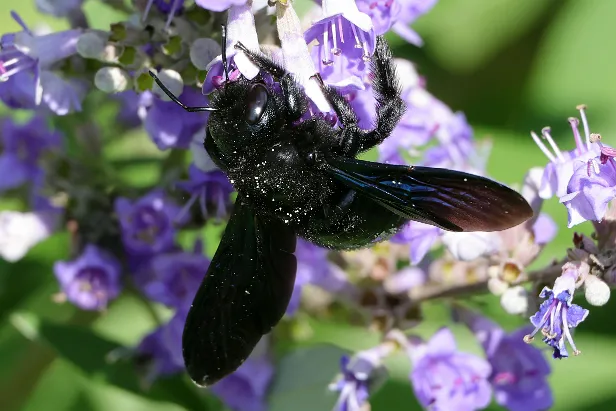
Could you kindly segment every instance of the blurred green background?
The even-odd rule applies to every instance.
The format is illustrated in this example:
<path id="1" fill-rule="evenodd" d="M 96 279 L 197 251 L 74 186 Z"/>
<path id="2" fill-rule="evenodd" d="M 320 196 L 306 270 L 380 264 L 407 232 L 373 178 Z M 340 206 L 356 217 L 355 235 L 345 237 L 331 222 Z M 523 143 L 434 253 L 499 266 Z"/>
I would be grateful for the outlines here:
<path id="1" fill-rule="evenodd" d="M 495 146 L 488 166 L 492 176 L 510 184 L 519 184 L 528 167 L 545 165 L 546 160 L 529 138 L 529 132 L 550 125 L 561 148 L 569 149 L 574 145 L 566 118 L 577 115 L 575 105 L 586 103 L 592 132 L 602 133 L 605 144 L 616 144 L 610 130 L 616 130 L 616 29 L 616 0 L 443 0 L 414 26 L 426 42 L 421 50 L 404 43 L 394 36 L 389 37 L 396 55 L 412 59 L 428 80 L 428 90 L 455 109 L 464 111 L 479 138 L 491 138 Z M 58 290 L 50 268 L 55 260 L 66 257 L 67 238 L 62 233 L 36 247 L 24 260 L 12 265 L 0 260 L 0 410 L 139 410 L 160 411 L 220 409 L 218 402 L 201 398 L 182 377 L 159 383 L 144 394 L 127 363 L 110 363 L 104 356 L 117 345 L 133 345 L 155 325 L 155 318 L 169 313 L 154 313 L 140 299 L 128 295 L 114 302 L 106 313 L 99 315 L 78 312 L 71 307 L 54 303 L 50 297 Z M 612 313 L 616 306 L 614 302 L 603 308 L 594 308 L 575 336 L 583 355 L 562 361 L 551 361 L 553 372 L 551 379 L 556 401 L 554 410 L 612 410 L 616 405 L 616 353 L 616 322 Z M 282 358 L 282 370 L 272 390 L 272 411 L 321 410 L 320 400 L 337 367 L 337 349 L 309 348 L 324 341 L 349 350 L 368 348 L 377 341 L 377 336 L 352 326 L 307 320 L 311 331 L 295 353 Z M 392 379 L 372 398 L 373 411 L 419 410 L 408 382 L 406 361 L 392 361 Z M 43 22 L 55 28 L 64 27 L 62 22 L 35 13 L 32 0 L 1 0 L 0 29 L 2 33 L 19 29 L 8 14 L 15 9 L 31 27 Z M 574 231 L 566 229 L 566 209 L 553 199 L 544 206 L 561 228 L 558 238 L 544 251 L 540 264 L 563 256 Z M 105 28 L 120 16 L 96 0 L 88 0 L 85 7 L 94 27 Z M 428 321 L 418 329 L 427 335 L 447 321 L 446 311 L 434 303 L 426 310 Z M 493 297 L 480 299 L 486 312 L 511 329 L 524 321 L 504 315 Z M 462 348 L 479 353 L 475 343 L 465 330 L 453 325 Z M 309 0 L 296 0 L 297 7 L 304 8 Z M 217 244 L 210 242 L 207 249 L 212 252 Z M 137 144 L 150 144 L 141 136 Z M 589 226 L 575 228 L 589 233 Z M 331 404 L 331 396 L 322 401 Z"/>

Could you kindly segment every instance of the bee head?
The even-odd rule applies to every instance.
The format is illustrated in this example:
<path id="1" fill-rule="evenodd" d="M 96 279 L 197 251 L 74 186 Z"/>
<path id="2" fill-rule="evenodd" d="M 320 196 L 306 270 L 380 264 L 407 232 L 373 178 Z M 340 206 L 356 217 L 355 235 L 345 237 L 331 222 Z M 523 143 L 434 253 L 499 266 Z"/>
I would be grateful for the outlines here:
<path id="1" fill-rule="evenodd" d="M 251 81 L 241 77 L 235 82 L 228 82 L 210 95 L 211 106 L 217 110 L 212 112 L 208 121 L 208 133 L 214 140 L 219 148 L 226 154 L 249 149 L 255 145 L 261 144 L 278 135 L 286 122 L 284 102 L 280 93 L 274 90 L 274 86 L 268 84 L 259 76 Z"/>

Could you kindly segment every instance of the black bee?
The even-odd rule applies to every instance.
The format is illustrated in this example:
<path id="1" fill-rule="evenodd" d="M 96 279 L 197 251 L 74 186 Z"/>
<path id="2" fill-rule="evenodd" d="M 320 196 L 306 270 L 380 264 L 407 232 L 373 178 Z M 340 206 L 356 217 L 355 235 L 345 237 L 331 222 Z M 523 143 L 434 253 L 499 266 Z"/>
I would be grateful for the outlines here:
<path id="1" fill-rule="evenodd" d="M 492 180 L 461 172 L 435 168 L 382 164 L 355 159 L 357 155 L 376 146 L 389 136 L 405 111 L 391 53 L 384 38 L 378 37 L 371 65 L 376 103 L 376 118 L 373 130 L 359 129 L 356 115 L 350 105 L 335 89 L 320 82 L 322 90 L 339 119 L 341 127 L 336 127 L 321 117 L 300 121 L 308 109 L 308 101 L 301 87 L 285 69 L 258 51 L 247 50 L 240 42 L 236 44 L 265 74 L 248 81 L 243 76 L 210 94 L 211 107 L 186 107 L 151 73 L 159 86 L 177 103 L 189 111 L 211 111 L 204 146 L 213 160 L 228 176 L 238 193 L 234 209 L 219 246 L 189 311 L 183 334 L 183 354 L 188 374 L 198 385 L 210 385 L 237 369 L 250 354 L 262 336 L 271 331 L 284 314 L 292 293 L 297 265 L 294 254 L 297 235 L 319 245 L 333 249 L 349 249 L 368 246 L 388 237 L 411 219 L 452 231 L 496 231 L 518 225 L 532 216 L 530 205 L 516 192 Z M 272 76 L 278 86 L 264 80 L 266 75 Z M 228 72 L 223 54 L 224 71 Z"/>

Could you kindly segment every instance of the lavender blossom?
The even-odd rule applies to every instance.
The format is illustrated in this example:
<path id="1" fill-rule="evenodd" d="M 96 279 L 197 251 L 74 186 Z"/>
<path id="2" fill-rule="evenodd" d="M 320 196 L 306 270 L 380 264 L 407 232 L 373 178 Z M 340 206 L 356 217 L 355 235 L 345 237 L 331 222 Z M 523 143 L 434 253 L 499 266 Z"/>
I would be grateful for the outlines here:
<path id="1" fill-rule="evenodd" d="M 401 244 L 408 244 L 410 247 L 410 262 L 414 265 L 419 264 L 444 233 L 444 231 L 437 227 L 419 222 L 411 221 L 393 236 L 390 239 L 391 242 Z"/>
<path id="2" fill-rule="evenodd" d="M 587 163 L 601 154 L 600 147 L 591 141 L 591 137 L 585 111 L 586 107 L 583 105 L 578 106 L 581 115 L 585 138 L 583 141 L 578 129 L 579 120 L 575 118 L 569 118 L 569 122 L 571 126 L 576 148 L 570 152 L 560 150 L 551 135 L 551 130 L 547 127 L 543 129 L 541 134 L 544 140 L 546 140 L 552 149 L 552 152 L 535 133 L 531 131 L 531 136 L 541 150 L 550 161 L 545 168 L 539 194 L 541 198 L 546 199 L 550 198 L 555 195 L 559 197 L 564 197 L 567 193 L 567 187 L 574 173 L 577 164 L 582 163 Z"/>
<path id="3" fill-rule="evenodd" d="M 230 196 L 234 189 L 227 177 L 221 170 L 215 169 L 207 172 L 202 170 L 194 164 L 191 164 L 188 169 L 189 177 L 189 181 L 182 181 L 177 183 L 177 187 L 191 195 L 190 198 L 178 216 L 186 215 L 193 204 L 198 200 L 202 214 L 206 219 L 210 213 L 208 211 L 208 205 L 214 210 L 214 214 L 217 219 L 222 219 L 227 213 L 231 206 L 231 201 Z"/>
<path id="4" fill-rule="evenodd" d="M 329 261 L 327 257 L 329 250 L 315 245 L 298 237 L 295 254 L 297 261 L 296 279 L 292 296 L 286 311 L 286 315 L 293 315 L 299 307 L 300 303 L 302 289 L 304 285 L 311 284 L 333 293 L 338 293 L 343 292 L 348 285 L 346 274 L 337 266 Z"/>
<path id="5" fill-rule="evenodd" d="M 167 19 L 165 24 L 165 28 L 169 28 L 172 21 L 176 14 L 182 12 L 185 0 L 148 0 L 143 13 L 143 20 L 145 21 L 149 14 L 151 7 L 154 5 L 162 14 L 167 15 Z"/>
<path id="6" fill-rule="evenodd" d="M 391 353 L 393 345 L 388 341 L 376 347 L 357 353 L 353 357 L 343 356 L 340 362 L 341 374 L 336 381 L 329 385 L 329 390 L 339 393 L 339 399 L 334 407 L 334 411 L 357 411 L 362 410 L 367 402 L 371 392 L 375 391 L 377 387 L 381 384 L 385 373 L 385 369 L 382 363 L 383 359 Z"/>
<path id="7" fill-rule="evenodd" d="M 531 322 L 535 327 L 533 331 L 524 337 L 524 342 L 529 343 L 534 339 L 534 335 L 541 330 L 544 337 L 543 342 L 553 348 L 553 357 L 559 359 L 569 357 L 565 344 L 565 339 L 573 349 L 573 354 L 578 356 L 581 352 L 577 348 L 573 340 L 570 329 L 577 327 L 588 315 L 588 310 L 572 303 L 574 293 L 578 279 L 582 274 L 575 263 L 565 263 L 561 276 L 556 279 L 553 290 L 545 286 L 539 297 L 547 299 L 541 305 L 538 312 L 530 318 Z"/>
<path id="8" fill-rule="evenodd" d="M 160 376 L 165 376 L 174 374 L 184 371 L 184 365 L 181 345 L 182 334 L 187 313 L 185 310 L 178 310 L 168 323 L 161 326 L 143 338 L 136 349 L 136 357 L 137 363 L 143 367 L 145 372 L 145 381 L 148 385 L 154 382 L 154 380 Z"/>
<path id="9" fill-rule="evenodd" d="M 31 109 L 44 103 L 51 111 L 58 115 L 65 115 L 73 111 L 80 111 L 84 88 L 79 82 L 64 79 L 50 69 L 54 64 L 76 54 L 78 37 L 82 34 L 82 30 L 78 29 L 69 30 L 43 35 L 37 35 L 30 30 L 16 13 L 11 12 L 12 17 L 24 30 L 20 32 L 3 34 L 0 40 L 0 99 L 11 108 L 24 108 Z"/>
<path id="10" fill-rule="evenodd" d="M 201 252 L 200 247 L 196 247 L 195 252 L 184 252 L 180 251 L 155 255 L 142 270 L 136 274 L 135 281 L 137 285 L 149 299 L 176 308 L 180 308 L 189 306 L 208 269 L 210 262 Z"/>
<path id="11" fill-rule="evenodd" d="M 166 150 L 172 148 L 177 148 L 188 149 L 194 134 L 205 126 L 209 115 L 208 113 L 197 113 L 187 112 L 175 103 L 170 101 L 165 101 L 155 97 L 150 98 L 142 97 L 139 103 L 144 105 L 137 111 L 142 119 L 146 131 L 160 150 Z M 200 106 L 207 105 L 207 98 L 201 94 L 195 87 L 185 86 L 183 93 L 178 97 L 182 102 L 189 106 Z"/>
<path id="12" fill-rule="evenodd" d="M 226 10 L 234 6 L 241 6 L 246 4 L 248 2 L 245 0 L 195 0 L 195 3 L 199 6 L 212 11 L 221 12 Z"/>
<path id="13" fill-rule="evenodd" d="M 417 20 L 416 19 L 431 10 L 438 0 L 397 0 L 400 4 L 400 13 L 396 16 L 397 18 L 396 22 L 393 26 L 392 30 L 410 43 L 419 46 L 423 46 L 423 41 L 417 33 L 408 26 Z"/>
<path id="14" fill-rule="evenodd" d="M 426 343 L 417 344 L 409 349 L 413 367 L 410 377 L 417 398 L 423 406 L 435 411 L 463 410 L 468 411 L 483 409 L 489 404 L 491 397 L 491 389 L 488 381 L 491 371 L 491 366 L 486 360 L 466 353 L 458 352 L 453 335 L 448 329 L 444 328 L 433 335 L 431 339 Z"/>
<path id="15" fill-rule="evenodd" d="M 376 35 L 383 35 L 393 26 L 401 12 L 401 5 L 399 0 L 357 0 L 356 3 L 359 10 L 371 17 Z"/>
<path id="16" fill-rule="evenodd" d="M 120 278 L 121 270 L 119 262 L 110 254 L 94 245 L 87 245 L 81 255 L 75 260 L 68 262 L 59 261 L 54 264 L 54 273 L 67 300 L 84 310 L 101 310 L 106 308 L 109 301 L 118 296 L 121 288 Z"/>
<path id="17" fill-rule="evenodd" d="M 229 8 L 226 27 L 227 31 L 226 53 L 229 69 L 229 79 L 225 79 L 223 70 L 222 59 L 222 55 L 215 58 L 207 67 L 208 71 L 203 87 L 203 94 L 208 94 L 221 84 L 226 80 L 234 80 L 238 78 L 240 73 L 249 80 L 256 77 L 259 72 L 259 68 L 241 51 L 234 47 L 237 42 L 241 42 L 250 50 L 259 50 L 260 47 L 254 17 L 252 11 L 251 6 L 244 1 L 238 1 L 234 3 L 227 1 L 223 1 L 218 3 L 224 9 Z M 206 8 L 205 3 L 213 3 L 206 0 L 199 5 Z"/>
<path id="18" fill-rule="evenodd" d="M 594 166 L 581 162 L 575 163 L 575 170 L 567 186 L 567 194 L 560 197 L 560 202 L 566 206 L 568 213 L 568 228 L 588 220 L 601 221 L 605 215 L 610 201 L 616 197 L 616 165 L 613 160 L 600 164 L 600 156 L 594 159 L 589 160 Z"/>
<path id="19" fill-rule="evenodd" d="M 267 410 L 266 396 L 268 387 L 271 382 L 274 375 L 274 367 L 270 360 L 265 356 L 256 356 L 253 354 L 234 372 L 221 380 L 211 387 L 211 391 L 224 402 L 226 406 L 235 411 L 263 411 Z"/>
<path id="20" fill-rule="evenodd" d="M 40 116 L 35 116 L 28 123 L 21 125 L 15 123 L 9 119 L 5 120 L 2 125 L 2 132 L 0 136 L 4 150 L 0 156 L 0 192 L 20 186 L 25 183 L 38 181 L 43 175 L 43 171 L 40 167 L 41 158 L 49 152 L 60 149 L 62 138 L 58 132 L 50 130 L 44 118 Z"/>
<path id="21" fill-rule="evenodd" d="M 174 243 L 174 236 L 175 232 L 174 223 L 180 211 L 178 206 L 165 197 L 162 190 L 154 190 L 143 197 L 133 202 L 125 198 L 117 198 L 115 202 L 115 211 L 118 216 L 122 230 L 122 238 L 124 245 L 129 253 L 140 255 L 149 255 L 166 251 L 171 249 Z"/>
<path id="22" fill-rule="evenodd" d="M 358 10 L 354 0 L 323 0 L 322 5 L 322 17 L 305 32 L 305 39 L 308 44 L 317 39 L 319 44 L 312 48 L 313 59 L 317 66 L 318 71 L 325 82 L 336 87 L 363 89 L 363 78 L 368 68 L 367 63 L 375 50 L 376 38 L 370 17 Z"/>
<path id="23" fill-rule="evenodd" d="M 550 373 L 550 368 L 541 351 L 523 342 L 523 337 L 529 330 L 527 326 L 507 334 L 502 328 L 490 320 L 461 307 L 457 307 L 455 313 L 460 320 L 465 323 L 475 335 L 482 346 L 492 369 L 489 380 L 494 390 L 496 402 L 511 411 L 540 411 L 549 409 L 553 404 L 554 399 L 547 378 Z"/>

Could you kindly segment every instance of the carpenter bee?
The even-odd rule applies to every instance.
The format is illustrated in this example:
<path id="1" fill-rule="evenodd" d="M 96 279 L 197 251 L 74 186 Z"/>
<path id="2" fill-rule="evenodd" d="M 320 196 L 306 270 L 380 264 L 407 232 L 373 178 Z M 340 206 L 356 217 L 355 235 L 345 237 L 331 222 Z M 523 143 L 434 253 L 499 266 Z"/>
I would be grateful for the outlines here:
<path id="1" fill-rule="evenodd" d="M 321 117 L 306 118 L 309 104 L 303 89 L 285 69 L 259 51 L 248 50 L 242 43 L 235 44 L 260 70 L 262 74 L 251 80 L 241 77 L 235 81 L 227 81 L 210 95 L 211 105 L 207 107 L 187 107 L 174 96 L 152 72 L 152 77 L 173 101 L 189 111 L 210 111 L 204 146 L 216 165 L 227 174 L 238 193 L 234 209 L 217 250 L 189 311 L 183 334 L 183 354 L 188 374 L 199 385 L 211 385 L 238 368 L 249 355 L 260 339 L 277 324 L 285 312 L 293 290 L 297 264 L 294 254 L 297 235 L 329 249 L 350 249 L 368 246 L 388 237 L 411 219 L 452 231 L 498 231 L 518 225 L 532 216 L 532 209 L 520 194 L 505 186 L 483 177 L 445 169 L 375 163 L 356 159 L 359 154 L 376 146 L 389 136 L 406 110 L 391 54 L 384 37 L 378 37 L 371 65 L 376 104 L 376 117 L 373 130 L 360 130 L 354 110 L 338 91 L 320 81 L 322 91 L 339 119 L 339 128 Z M 229 80 L 224 37 L 222 64 Z M 267 75 L 276 82 L 266 81 Z"/>

